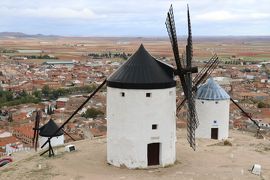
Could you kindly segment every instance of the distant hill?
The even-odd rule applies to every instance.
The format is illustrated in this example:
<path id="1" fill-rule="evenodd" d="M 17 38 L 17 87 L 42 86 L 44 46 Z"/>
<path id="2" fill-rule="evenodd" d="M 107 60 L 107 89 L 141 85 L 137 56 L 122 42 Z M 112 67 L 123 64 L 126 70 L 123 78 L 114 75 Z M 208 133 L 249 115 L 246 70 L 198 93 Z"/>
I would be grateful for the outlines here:
<path id="1" fill-rule="evenodd" d="M 127 41 L 136 39 L 141 41 L 144 40 L 156 40 L 158 41 L 163 40 L 167 40 L 167 36 L 153 37 L 125 37 L 120 37 L 122 36 L 117 37 L 113 37 L 107 36 L 109 37 L 103 36 L 105 37 L 95 36 L 69 36 L 53 35 L 35 34 L 33 35 L 27 34 L 20 32 L 0 32 L 0 38 L 79 38 L 77 39 L 83 38 L 83 39 L 87 38 L 96 39 L 105 39 L 107 40 L 112 39 L 116 40 L 123 39 Z M 198 42 L 211 41 L 215 42 L 216 41 L 228 42 L 247 41 L 258 41 L 269 42 L 270 40 L 270 36 L 194 36 L 193 39 Z M 187 37 L 185 36 L 180 36 L 177 38 L 181 41 L 185 41 Z"/>
<path id="2" fill-rule="evenodd" d="M 55 37 L 59 37 L 61 36 L 53 35 L 47 35 L 39 34 L 31 35 L 20 32 L 0 32 L 0 37 L 8 37 L 23 38 L 42 38 Z"/>

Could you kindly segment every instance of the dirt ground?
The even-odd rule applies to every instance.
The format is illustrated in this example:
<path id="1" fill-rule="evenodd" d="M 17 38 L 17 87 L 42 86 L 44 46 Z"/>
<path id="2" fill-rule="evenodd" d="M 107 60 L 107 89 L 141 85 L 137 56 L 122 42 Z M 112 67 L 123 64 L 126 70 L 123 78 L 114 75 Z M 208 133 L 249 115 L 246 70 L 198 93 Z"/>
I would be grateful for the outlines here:
<path id="1" fill-rule="evenodd" d="M 197 140 L 198 145 L 195 153 L 188 145 L 186 139 L 186 131 L 181 129 L 176 133 L 178 134 L 177 151 L 177 161 L 174 165 L 164 168 L 158 168 L 139 170 L 132 170 L 124 168 L 119 168 L 106 164 L 106 138 L 79 141 L 72 143 L 76 146 L 77 150 L 69 153 L 64 151 L 64 147 L 60 147 L 54 151 L 58 154 L 54 157 L 49 159 L 47 155 L 41 157 L 38 153 L 34 152 L 20 153 L 13 154 L 14 162 L 0 169 L 0 179 L 3 180 L 31 179 L 36 180 L 50 179 L 55 180 L 78 180 L 91 179 L 95 180 L 102 179 L 106 180 L 143 179 L 149 180 L 154 179 L 161 179 L 165 180 L 169 179 L 194 180 L 215 180 L 219 179 L 230 180 L 236 180 L 240 179 L 247 180 L 270 180 L 270 143 L 269 139 L 256 139 L 253 134 L 235 130 L 231 130 L 229 140 L 233 146 L 224 146 L 221 141 L 200 139 Z M 258 176 L 250 173 L 250 170 L 255 163 L 262 165 L 262 175 Z"/>

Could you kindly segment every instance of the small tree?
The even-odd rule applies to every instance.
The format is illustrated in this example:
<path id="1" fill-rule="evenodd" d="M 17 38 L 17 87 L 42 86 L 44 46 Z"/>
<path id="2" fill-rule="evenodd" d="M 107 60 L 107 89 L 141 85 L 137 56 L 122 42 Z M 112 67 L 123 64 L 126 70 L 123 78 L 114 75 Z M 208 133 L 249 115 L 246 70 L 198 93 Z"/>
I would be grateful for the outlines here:
<path id="1" fill-rule="evenodd" d="M 12 101 L 13 99 L 13 93 L 10 91 L 6 91 L 6 92 L 5 96 L 7 101 Z"/>
<path id="2" fill-rule="evenodd" d="M 34 93 L 33 94 L 36 98 L 41 99 L 42 95 L 41 91 L 36 90 L 32 92 Z"/>
<path id="3" fill-rule="evenodd" d="M 257 106 L 259 108 L 269 108 L 270 105 L 266 103 L 262 102 L 259 102 Z"/>
<path id="4" fill-rule="evenodd" d="M 13 113 L 10 112 L 8 118 L 8 122 L 13 122 Z"/>
<path id="5" fill-rule="evenodd" d="M 100 115 L 101 115 L 105 114 L 103 112 L 99 110 L 94 108 L 89 108 L 91 109 L 87 109 L 87 111 L 81 115 L 82 117 L 89 118 L 95 118 Z"/>
<path id="6" fill-rule="evenodd" d="M 46 86 L 43 86 L 42 90 L 42 94 L 46 97 L 48 97 L 50 93 L 50 89 L 48 85 L 44 85 Z"/>
<path id="7" fill-rule="evenodd" d="M 29 96 L 28 95 L 28 94 L 24 89 L 20 94 L 20 96 L 25 97 Z"/>

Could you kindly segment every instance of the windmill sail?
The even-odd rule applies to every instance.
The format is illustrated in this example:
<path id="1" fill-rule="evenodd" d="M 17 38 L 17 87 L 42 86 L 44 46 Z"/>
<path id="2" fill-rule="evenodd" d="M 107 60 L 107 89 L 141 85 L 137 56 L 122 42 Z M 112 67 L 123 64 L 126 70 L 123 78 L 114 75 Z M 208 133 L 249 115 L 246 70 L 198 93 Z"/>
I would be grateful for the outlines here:
<path id="1" fill-rule="evenodd" d="M 172 4 L 171 6 L 168 13 L 167 14 L 167 18 L 165 23 L 166 25 L 167 31 L 171 42 L 172 50 L 173 48 L 174 57 L 176 64 L 178 72 L 179 77 L 182 85 L 186 84 L 184 75 L 185 74 L 181 73 L 182 69 L 183 69 L 181 64 L 179 52 L 177 38 L 175 24 L 173 10 Z M 186 96 L 187 91 L 186 86 L 182 86 L 183 88 L 184 93 Z"/>
<path id="2" fill-rule="evenodd" d="M 213 71 L 218 65 L 220 61 L 219 60 L 218 56 L 215 53 L 206 64 L 201 70 L 195 77 L 193 80 L 193 84 L 194 82 L 195 86 L 197 86 L 202 83 L 210 76 Z"/>
<path id="3" fill-rule="evenodd" d="M 198 126 L 198 120 L 196 112 L 195 103 L 193 94 L 192 89 L 192 72 L 187 72 L 186 76 L 187 94 L 186 98 L 187 98 L 188 113 L 187 128 L 187 138 L 189 143 L 191 147 L 195 150 L 196 146 L 195 141 L 195 131 Z M 189 6 L 187 11 L 188 23 L 188 36 L 186 48 L 186 67 L 187 69 L 191 69 L 192 67 L 192 61 L 193 55 L 192 42 L 191 23 L 190 21 Z"/>
<path id="4" fill-rule="evenodd" d="M 207 63 L 201 70 L 199 73 L 197 73 L 195 77 L 192 81 L 193 87 L 192 85 L 192 90 L 193 94 L 197 91 L 197 87 L 201 84 L 205 82 L 209 77 L 214 70 L 218 65 L 220 61 L 219 60 L 216 54 L 214 56 L 210 58 L 210 59 Z M 187 99 L 185 97 L 183 100 L 179 100 L 177 103 L 177 112 L 179 113 L 181 109 L 184 105 Z"/>
<path id="5" fill-rule="evenodd" d="M 192 44 L 191 27 L 189 15 L 189 11 L 188 10 L 189 31 L 188 42 L 186 48 L 186 62 L 181 64 L 181 61 L 178 48 L 176 31 L 173 10 L 172 5 L 167 14 L 167 18 L 165 23 L 171 43 L 177 68 L 176 73 L 179 76 L 184 93 L 186 100 L 187 98 L 188 115 L 187 122 L 188 141 L 191 147 L 195 150 L 195 130 L 197 127 L 198 123 L 195 106 L 194 100 L 192 92 L 192 73 L 198 72 L 197 71 L 197 67 L 192 67 L 191 63 L 192 59 Z M 183 67 L 184 63 L 187 67 Z"/>
<path id="6" fill-rule="evenodd" d="M 177 68 L 178 69 L 182 69 L 182 65 L 181 65 L 179 52 L 178 45 L 177 36 L 176 31 L 174 17 L 172 4 L 171 6 L 168 13 L 167 12 L 167 17 L 166 22 L 165 22 L 168 33 L 171 43 L 173 51 L 176 64 Z"/>
<path id="7" fill-rule="evenodd" d="M 242 113 L 247 117 L 256 125 L 258 129 L 258 134 L 259 132 L 259 131 L 261 128 L 258 122 L 253 119 L 250 114 L 245 111 L 238 103 L 231 98 L 230 99 L 233 103 L 233 104 L 237 106 Z"/>
<path id="8" fill-rule="evenodd" d="M 186 64 L 188 68 L 191 68 L 191 64 L 193 56 L 192 38 L 191 26 L 190 17 L 189 8 L 187 5 L 188 11 L 187 9 L 188 25 L 188 36 L 186 48 L 186 62 L 187 60 Z"/>

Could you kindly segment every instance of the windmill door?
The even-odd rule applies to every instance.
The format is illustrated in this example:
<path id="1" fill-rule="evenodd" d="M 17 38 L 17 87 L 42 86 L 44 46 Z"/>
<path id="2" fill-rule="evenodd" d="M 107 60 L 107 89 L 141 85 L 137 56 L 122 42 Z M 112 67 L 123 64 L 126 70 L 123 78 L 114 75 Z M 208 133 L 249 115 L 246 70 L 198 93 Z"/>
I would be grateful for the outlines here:
<path id="1" fill-rule="evenodd" d="M 211 128 L 211 139 L 218 139 L 218 128 Z"/>
<path id="2" fill-rule="evenodd" d="M 152 144 L 148 144 L 147 154 L 148 162 L 148 166 L 157 165 L 159 165 L 160 147 L 160 143 L 150 143 Z"/>

